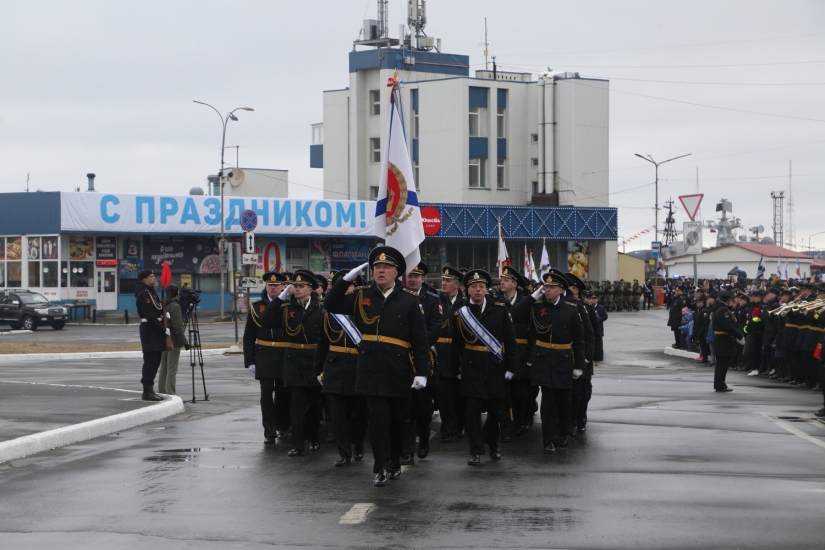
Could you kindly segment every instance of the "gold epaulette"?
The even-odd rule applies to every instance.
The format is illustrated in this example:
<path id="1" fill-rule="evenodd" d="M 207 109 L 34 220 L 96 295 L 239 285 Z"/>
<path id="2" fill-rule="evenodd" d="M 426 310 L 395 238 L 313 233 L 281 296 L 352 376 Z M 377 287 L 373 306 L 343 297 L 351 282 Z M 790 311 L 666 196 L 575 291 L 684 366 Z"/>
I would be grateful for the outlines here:
<path id="1" fill-rule="evenodd" d="M 355 290 L 361 290 L 370 288 L 370 285 L 362 285 L 364 286 L 359 286 L 355 287 Z"/>
<path id="2" fill-rule="evenodd" d="M 408 288 L 404 288 L 403 290 L 413 295 L 414 296 L 418 297 L 419 296 L 417 292 L 409 289 Z"/>
<path id="3" fill-rule="evenodd" d="M 282 308 L 287 307 L 292 304 L 290 303 L 292 302 L 283 302 L 281 306 Z"/>
<path id="4" fill-rule="evenodd" d="M 577 304 L 572 302 L 565 302 L 567 306 L 568 305 L 574 307 L 576 307 L 577 309 Z"/>
<path id="5" fill-rule="evenodd" d="M 493 305 L 500 306 L 504 306 L 506 305 L 502 302 L 494 302 Z"/>

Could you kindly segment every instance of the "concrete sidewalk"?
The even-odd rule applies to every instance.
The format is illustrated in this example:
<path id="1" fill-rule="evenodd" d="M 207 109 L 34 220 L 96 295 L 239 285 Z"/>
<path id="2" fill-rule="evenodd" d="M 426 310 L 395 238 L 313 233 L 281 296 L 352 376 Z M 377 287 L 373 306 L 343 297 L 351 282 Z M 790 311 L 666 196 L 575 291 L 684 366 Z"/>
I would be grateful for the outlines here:
<path id="1" fill-rule="evenodd" d="M 141 401 L 141 392 L 88 386 L 37 383 L 0 380 L 0 462 L 17 459 L 43 450 L 75 443 L 162 419 L 184 410 L 183 401 L 174 395 L 161 402 Z"/>

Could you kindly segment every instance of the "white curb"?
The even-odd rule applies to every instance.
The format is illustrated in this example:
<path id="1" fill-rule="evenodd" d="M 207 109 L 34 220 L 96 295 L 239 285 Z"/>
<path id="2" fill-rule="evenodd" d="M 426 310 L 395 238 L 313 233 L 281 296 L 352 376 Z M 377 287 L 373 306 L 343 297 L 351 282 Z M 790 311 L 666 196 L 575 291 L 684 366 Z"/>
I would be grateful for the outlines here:
<path id="1" fill-rule="evenodd" d="M 182 399 L 177 396 L 166 396 L 165 400 L 157 404 L 126 412 L 18 438 L 0 443 L 0 463 L 21 458 L 55 448 L 61 447 L 88 440 L 164 419 L 184 411 L 184 405 Z M 116 390 L 140 394 L 140 391 Z"/>
<path id="2" fill-rule="evenodd" d="M 109 359 L 132 358 L 142 358 L 142 352 L 138 351 L 124 351 L 122 352 L 99 352 L 77 353 L 53 353 L 31 354 L 10 354 L 0 355 L 0 363 L 15 363 L 29 361 L 63 361 L 89 359 Z M 203 356 L 207 356 L 222 355 L 228 352 L 230 348 L 221 348 L 217 349 L 206 349 L 202 350 Z M 182 356 L 189 352 L 182 351 Z"/>
<path id="3" fill-rule="evenodd" d="M 663 348 L 666 355 L 670 355 L 680 357 L 697 360 L 699 359 L 699 353 L 685 350 L 677 349 L 670 347 Z"/>

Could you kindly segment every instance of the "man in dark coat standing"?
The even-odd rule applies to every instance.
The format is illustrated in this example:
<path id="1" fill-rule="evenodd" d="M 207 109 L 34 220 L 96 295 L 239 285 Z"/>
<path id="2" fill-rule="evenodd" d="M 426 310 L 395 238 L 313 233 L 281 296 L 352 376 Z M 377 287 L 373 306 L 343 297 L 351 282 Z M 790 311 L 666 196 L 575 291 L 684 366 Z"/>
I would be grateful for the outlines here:
<path id="1" fill-rule="evenodd" d="M 274 272 L 268 272 L 262 277 L 266 287 L 261 294 L 261 299 L 251 304 L 249 310 L 243 336 L 244 366 L 250 370 L 259 382 L 261 394 L 260 401 L 265 444 L 274 444 L 277 437 L 285 437 L 290 424 L 289 419 L 289 399 L 283 383 L 283 357 L 288 343 L 283 339 L 281 328 L 274 325 L 265 325 L 260 318 L 267 307 L 282 291 L 287 279 L 286 275 Z"/>
<path id="2" fill-rule="evenodd" d="M 737 326 L 736 319 L 732 311 L 734 297 L 732 291 L 720 291 L 711 311 L 711 321 L 714 332 L 713 345 L 716 362 L 714 376 L 714 391 L 719 392 L 729 392 L 733 390 L 725 384 L 727 370 L 736 362 L 737 352 L 737 342 L 744 344 L 744 335 Z"/>
<path id="3" fill-rule="evenodd" d="M 143 357 L 143 362 L 141 382 L 143 389 L 142 400 L 151 401 L 160 401 L 164 399 L 154 392 L 154 381 L 161 362 L 162 354 L 166 349 L 166 336 L 171 334 L 171 330 L 163 327 L 163 307 L 154 289 L 156 278 L 152 270 L 143 270 L 138 275 L 139 280 L 135 289 L 137 314 L 142 318 L 139 330 Z"/>
<path id="4" fill-rule="evenodd" d="M 532 384 L 541 387 L 541 412 L 544 454 L 555 454 L 555 442 L 568 436 L 571 425 L 571 394 L 574 370 L 584 371 L 585 365 L 585 338 L 583 324 L 575 305 L 564 300 L 563 295 L 569 284 L 564 276 L 555 270 L 544 275 L 544 285 L 514 308 L 511 315 L 514 322 L 527 322 L 531 338 L 535 342 L 531 356 Z"/>
<path id="5" fill-rule="evenodd" d="M 462 394 L 466 399 L 466 426 L 470 447 L 470 458 L 467 465 L 475 466 L 481 464 L 480 455 L 484 453 L 484 445 L 489 446 L 491 460 L 500 460 L 499 433 L 500 402 L 505 396 L 505 375 L 515 372 L 517 357 L 514 327 L 504 303 L 495 301 L 486 293 L 492 282 L 491 276 L 485 270 L 471 269 L 465 274 L 463 282 L 469 296 L 468 304 L 454 314 L 456 331 L 452 344 L 452 362 L 460 369 Z M 482 409 L 487 410 L 487 419 L 482 429 L 481 423 Z"/>
<path id="6" fill-rule="evenodd" d="M 682 296 L 682 288 L 676 285 L 673 291 L 673 295 L 671 302 L 669 313 L 668 325 L 673 332 L 675 341 L 674 348 L 681 349 L 682 347 L 680 326 L 682 325 L 682 310 L 685 306 L 685 302 Z"/>
<path id="7" fill-rule="evenodd" d="M 373 280 L 370 285 L 357 288 L 353 294 L 346 294 L 349 283 L 355 279 L 366 264 L 352 270 L 333 285 L 326 297 L 325 306 L 328 312 L 349 315 L 363 337 L 359 346 L 356 391 L 367 396 L 369 415 L 368 434 L 374 457 L 374 487 L 384 487 L 388 480 L 399 479 L 401 474 L 400 459 L 406 423 L 408 419 L 410 391 L 416 388 L 423 389 L 432 373 L 424 312 L 416 293 L 403 288 L 397 277 L 406 272 L 405 258 L 398 250 L 387 246 L 378 246 L 370 252 L 368 265 L 373 269 Z"/>
<path id="8" fill-rule="evenodd" d="M 573 389 L 571 394 L 572 406 L 571 404 L 572 420 L 571 435 L 575 436 L 578 431 L 584 432 L 587 418 L 587 408 L 592 395 L 592 380 L 596 338 L 594 325 L 599 322 L 592 307 L 584 302 L 582 296 L 585 291 L 586 285 L 582 280 L 572 273 L 568 272 L 563 275 L 569 281 L 569 287 L 566 298 L 568 302 L 575 304 L 583 325 L 585 337 L 585 369 L 580 372 L 574 371 Z M 567 438 L 562 438 L 561 445 L 566 446 Z"/>
<path id="9" fill-rule="evenodd" d="M 514 433 L 518 435 L 524 432 L 531 423 L 533 416 L 537 409 L 534 390 L 531 382 L 530 359 L 530 350 L 526 323 L 513 323 L 517 348 L 517 361 L 515 370 L 506 374 L 507 379 L 506 384 L 508 390 L 502 403 L 501 418 L 501 436 L 502 442 L 510 442 Z M 498 298 L 507 307 L 508 313 L 520 302 L 529 295 L 525 292 L 518 289 L 528 287 L 529 281 L 512 266 L 503 266 L 500 282 L 501 292 Z"/>

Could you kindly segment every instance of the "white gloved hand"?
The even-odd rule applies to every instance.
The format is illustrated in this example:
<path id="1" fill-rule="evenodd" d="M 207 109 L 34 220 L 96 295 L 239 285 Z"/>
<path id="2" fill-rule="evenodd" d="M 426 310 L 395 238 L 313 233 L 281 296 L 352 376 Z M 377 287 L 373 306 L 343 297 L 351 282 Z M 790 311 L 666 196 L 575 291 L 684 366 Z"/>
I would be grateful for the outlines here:
<path id="1" fill-rule="evenodd" d="M 254 374 L 256 372 L 256 368 L 255 364 L 253 364 L 248 367 L 248 368 L 250 372 Z"/>
<path id="2" fill-rule="evenodd" d="M 319 384 L 323 384 L 323 374 L 321 374 L 316 377 L 319 383 Z"/>
<path id="3" fill-rule="evenodd" d="M 514 373 L 512 372 L 507 371 L 505 374 L 505 379 L 508 380 L 512 380 L 514 376 Z"/>
<path id="4" fill-rule="evenodd" d="M 544 287 L 540 286 L 537 290 L 532 293 L 532 296 L 534 300 L 539 300 L 544 293 Z"/>
<path id="5" fill-rule="evenodd" d="M 460 372 L 457 376 L 457 379 L 460 380 L 461 380 L 461 376 Z"/>
<path id="6" fill-rule="evenodd" d="M 423 376 L 415 376 L 414 378 L 414 382 L 412 386 L 413 389 L 419 390 L 425 388 L 427 384 L 427 377 Z"/>
<path id="7" fill-rule="evenodd" d="M 169 321 L 171 318 L 171 316 L 169 312 L 167 310 L 166 315 L 166 317 Z"/>
<path id="8" fill-rule="evenodd" d="M 583 371 L 579 369 L 574 369 L 573 372 L 573 377 L 574 379 L 578 379 L 583 373 Z"/>
<path id="9" fill-rule="evenodd" d="M 737 342 L 738 344 L 744 346 L 745 344 L 745 338 L 740 338 L 742 339 L 738 339 Z"/>
<path id="10" fill-rule="evenodd" d="M 171 336 L 171 332 L 170 328 L 166 328 L 165 330 L 165 334 L 168 336 Z"/>
<path id="11" fill-rule="evenodd" d="M 364 268 L 369 266 L 369 262 L 367 262 L 349 271 L 343 278 L 344 281 L 350 282 L 354 281 Z"/>
<path id="12" fill-rule="evenodd" d="M 286 301 L 289 297 L 291 293 L 293 288 L 293 284 L 289 284 L 279 295 L 278 298 L 282 301 Z"/>

